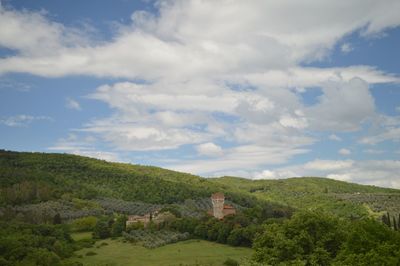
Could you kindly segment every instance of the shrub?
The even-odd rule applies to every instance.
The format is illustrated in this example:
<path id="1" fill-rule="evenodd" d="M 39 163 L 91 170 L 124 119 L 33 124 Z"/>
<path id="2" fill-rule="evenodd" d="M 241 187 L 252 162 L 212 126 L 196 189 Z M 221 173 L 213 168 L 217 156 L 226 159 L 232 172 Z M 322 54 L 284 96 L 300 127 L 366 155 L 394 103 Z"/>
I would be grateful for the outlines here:
<path id="1" fill-rule="evenodd" d="M 93 231 L 98 220 L 96 217 L 92 216 L 87 216 L 89 217 L 80 218 L 73 221 L 72 224 L 73 230 L 78 232 L 89 231 Z"/>
<path id="2" fill-rule="evenodd" d="M 92 256 L 97 255 L 97 253 L 92 251 L 90 251 L 86 253 L 86 256 Z"/>
<path id="3" fill-rule="evenodd" d="M 225 260 L 223 264 L 226 266 L 239 266 L 239 264 L 236 260 L 229 258 Z"/>

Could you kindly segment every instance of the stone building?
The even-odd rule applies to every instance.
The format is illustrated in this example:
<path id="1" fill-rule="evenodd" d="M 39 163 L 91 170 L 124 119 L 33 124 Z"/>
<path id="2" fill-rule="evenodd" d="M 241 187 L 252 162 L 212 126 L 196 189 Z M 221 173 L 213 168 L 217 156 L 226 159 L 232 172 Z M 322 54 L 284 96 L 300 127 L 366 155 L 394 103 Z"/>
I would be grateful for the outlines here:
<path id="1" fill-rule="evenodd" d="M 223 193 L 222 192 L 219 192 L 212 194 L 211 199 L 213 207 L 212 212 L 212 214 L 215 218 L 219 219 L 223 219 L 225 216 L 230 215 L 234 215 L 236 214 L 236 210 L 233 206 L 229 205 L 225 205 L 225 197 Z"/>
<path id="2" fill-rule="evenodd" d="M 127 227 L 134 224 L 141 223 L 146 228 L 150 222 L 152 222 L 156 225 L 158 225 L 164 222 L 167 222 L 172 220 L 177 217 L 175 217 L 170 211 L 160 213 L 158 209 L 156 211 L 146 214 L 142 216 L 138 215 L 129 215 L 126 224 Z"/>
<path id="3" fill-rule="evenodd" d="M 128 220 L 126 221 L 126 225 L 127 227 L 131 225 L 137 224 L 138 223 L 142 223 L 145 228 L 151 220 L 151 215 L 150 213 L 142 216 L 138 215 L 130 215 L 128 216 Z"/>

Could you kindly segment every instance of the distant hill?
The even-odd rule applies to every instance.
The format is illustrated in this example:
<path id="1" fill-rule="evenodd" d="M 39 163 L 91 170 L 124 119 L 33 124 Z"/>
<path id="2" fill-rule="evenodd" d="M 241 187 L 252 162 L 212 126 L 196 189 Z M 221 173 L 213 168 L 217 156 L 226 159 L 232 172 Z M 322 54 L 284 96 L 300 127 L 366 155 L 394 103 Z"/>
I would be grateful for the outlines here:
<path id="1" fill-rule="evenodd" d="M 207 198 L 212 192 L 223 191 L 232 202 L 242 206 L 247 207 L 268 202 L 298 209 L 323 209 L 341 216 L 348 216 L 379 215 L 385 211 L 400 213 L 400 190 L 355 184 L 323 178 L 314 177 L 294 178 L 279 180 L 252 180 L 234 177 L 206 178 L 164 169 L 157 167 L 108 162 L 76 155 L 39 153 L 15 152 L 0 150 L 0 206 L 27 204 L 70 198 L 76 198 L 84 200 L 99 198 L 110 198 L 127 201 L 139 201 L 154 204 L 164 204 L 181 203 L 190 199 L 194 200 Z"/>
<path id="2" fill-rule="evenodd" d="M 316 177 L 310 177 L 292 178 L 276 180 L 250 180 L 242 178 L 231 177 L 213 178 L 211 181 L 222 186 L 227 189 L 235 189 L 243 193 L 246 191 L 257 198 L 287 205 L 300 209 L 324 209 L 340 216 L 365 215 L 381 216 L 383 213 L 388 211 L 394 214 L 400 213 L 400 190 L 387 188 L 350 183 L 326 178 Z"/>

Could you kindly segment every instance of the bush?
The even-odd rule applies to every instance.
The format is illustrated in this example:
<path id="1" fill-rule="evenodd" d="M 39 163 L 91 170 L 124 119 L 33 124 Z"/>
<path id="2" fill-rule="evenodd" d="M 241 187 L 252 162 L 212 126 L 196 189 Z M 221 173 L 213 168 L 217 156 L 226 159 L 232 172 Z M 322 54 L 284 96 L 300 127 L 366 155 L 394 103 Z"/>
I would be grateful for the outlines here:
<path id="1" fill-rule="evenodd" d="M 93 231 L 98 220 L 96 217 L 92 216 L 87 216 L 89 217 L 85 217 L 74 220 L 72 223 L 73 230 L 79 232 L 89 231 Z"/>
<path id="2" fill-rule="evenodd" d="M 90 251 L 86 253 L 86 256 L 92 256 L 97 255 L 97 253 L 92 251 Z"/>
<path id="3" fill-rule="evenodd" d="M 104 220 L 99 220 L 101 221 L 97 221 L 93 231 L 93 236 L 94 238 L 103 239 L 107 238 L 111 236 L 110 228 L 108 222 Z"/>
<path id="4" fill-rule="evenodd" d="M 239 264 L 236 260 L 229 258 L 225 260 L 223 264 L 226 266 L 239 266 Z"/>

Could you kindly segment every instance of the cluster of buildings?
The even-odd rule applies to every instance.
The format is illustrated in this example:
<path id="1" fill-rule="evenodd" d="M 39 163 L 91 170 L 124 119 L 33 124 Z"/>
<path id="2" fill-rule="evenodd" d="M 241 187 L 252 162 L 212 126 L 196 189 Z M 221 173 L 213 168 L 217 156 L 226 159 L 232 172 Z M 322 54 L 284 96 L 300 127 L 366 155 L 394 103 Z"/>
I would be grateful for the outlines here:
<path id="1" fill-rule="evenodd" d="M 236 210 L 233 206 L 225 204 L 225 198 L 224 193 L 218 192 L 211 195 L 212 209 L 208 211 L 208 214 L 213 216 L 218 219 L 222 219 L 228 215 L 236 215 Z M 136 224 L 141 223 L 145 228 L 152 221 L 157 224 L 162 222 L 168 218 L 168 214 L 163 213 L 159 213 L 159 210 L 154 211 L 154 212 L 143 215 L 129 215 L 126 224 L 127 227 Z"/>

